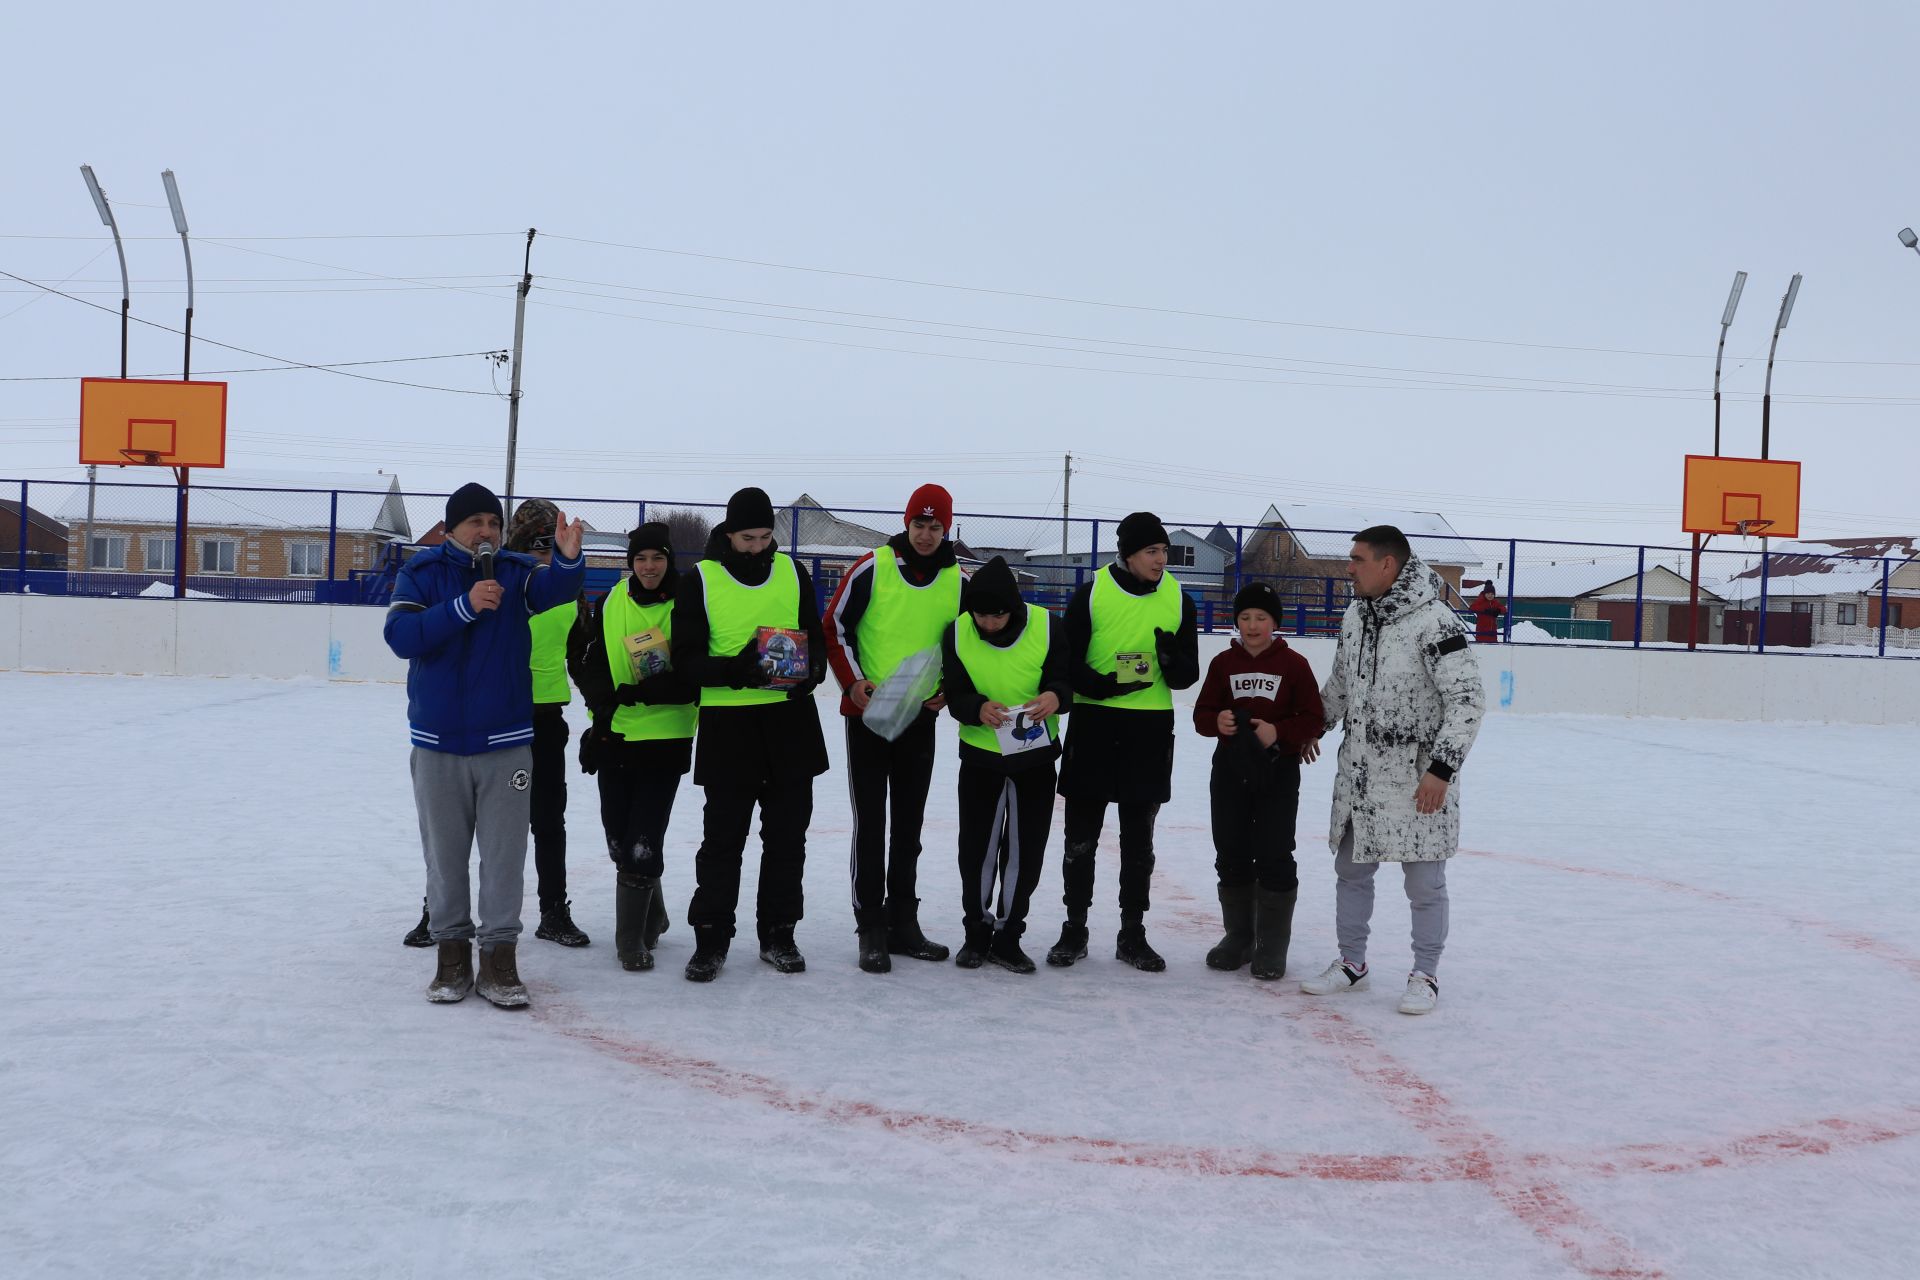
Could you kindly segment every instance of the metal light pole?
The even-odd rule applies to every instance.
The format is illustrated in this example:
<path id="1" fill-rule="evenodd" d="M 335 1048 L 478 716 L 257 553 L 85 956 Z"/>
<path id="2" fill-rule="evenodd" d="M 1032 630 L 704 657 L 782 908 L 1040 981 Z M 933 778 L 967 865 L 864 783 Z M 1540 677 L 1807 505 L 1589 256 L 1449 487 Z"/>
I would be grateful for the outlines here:
<path id="1" fill-rule="evenodd" d="M 1770 457 L 1770 389 L 1775 353 L 1780 334 L 1787 326 L 1802 278 L 1801 273 L 1795 273 L 1783 298 L 1771 341 L 1763 397 L 1762 443 L 1761 456 L 1763 460 Z"/>
<path id="2" fill-rule="evenodd" d="M 521 393 L 521 366 L 526 302 L 531 285 L 530 255 L 537 228 L 528 230 L 522 277 L 517 293 L 510 387 L 506 480 L 506 492 L 503 496 L 503 511 L 511 518 L 515 479 L 518 416 Z"/>
<path id="3" fill-rule="evenodd" d="M 181 237 L 186 266 L 188 288 L 185 314 L 182 381 L 190 380 L 191 345 L 191 329 L 194 310 L 194 282 L 187 222 L 174 174 L 170 169 L 161 172 L 175 229 Z M 177 487 L 174 589 L 176 599 L 186 598 L 186 553 L 189 500 L 190 467 L 176 468 Z"/>
<path id="4" fill-rule="evenodd" d="M 1713 395 L 1714 415 L 1714 456 L 1721 455 L 1721 419 L 1722 399 L 1720 385 L 1725 342 L 1747 279 L 1747 272 L 1737 270 L 1722 317 L 1714 373 Z M 1699 610 L 1699 576 L 1702 545 L 1701 535 L 1693 534 L 1688 649 L 1697 648 Z"/>
<path id="5" fill-rule="evenodd" d="M 1908 227 L 1900 230 L 1898 237 L 1902 244 L 1920 255 L 1920 236 L 1917 236 L 1912 228 Z"/>
<path id="6" fill-rule="evenodd" d="M 123 285 L 121 314 L 120 377 L 124 380 L 128 375 L 128 335 L 130 316 L 130 289 L 123 243 L 109 203 L 90 165 L 82 164 L 80 169 L 102 222 L 111 230 L 118 258 Z M 90 464 L 88 468 L 88 494 L 85 539 L 82 566 L 83 571 L 90 569 L 94 527 L 97 466 Z"/>

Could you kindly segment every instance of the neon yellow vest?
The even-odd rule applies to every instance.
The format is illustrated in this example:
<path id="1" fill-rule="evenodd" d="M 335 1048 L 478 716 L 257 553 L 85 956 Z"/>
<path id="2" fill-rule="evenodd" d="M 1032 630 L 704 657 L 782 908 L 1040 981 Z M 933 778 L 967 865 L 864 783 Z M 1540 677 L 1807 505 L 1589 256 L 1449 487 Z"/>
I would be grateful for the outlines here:
<path id="1" fill-rule="evenodd" d="M 708 654 L 714 657 L 732 657 L 738 654 L 761 626 L 795 629 L 799 626 L 799 580 L 797 567 L 787 554 L 776 552 L 767 581 L 756 588 L 740 584 L 718 561 L 702 560 L 698 567 L 703 583 L 710 632 Z M 701 688 L 700 707 L 762 705 L 785 701 L 787 690 L 763 688 L 735 689 L 722 686 Z M 809 664 L 825 660 L 823 654 L 808 653 Z"/>
<path id="2" fill-rule="evenodd" d="M 858 654 L 865 677 L 878 685 L 891 675 L 909 655 L 938 646 L 945 628 L 960 613 L 961 575 L 957 566 L 945 567 L 927 587 L 917 587 L 907 582 L 901 573 L 892 547 L 884 546 L 873 551 L 872 592 L 869 603 L 858 624 Z"/>
<path id="3" fill-rule="evenodd" d="M 577 602 L 570 602 L 530 616 L 533 701 L 537 704 L 568 704 L 572 698 L 566 669 L 567 639 L 577 615 Z"/>
<path id="4" fill-rule="evenodd" d="M 603 640 L 615 689 L 634 683 L 632 663 L 625 646 L 625 637 L 655 628 L 671 641 L 673 603 L 672 599 L 644 607 L 633 600 L 628 579 L 624 579 L 609 592 L 603 610 Z M 611 722 L 612 731 L 628 741 L 683 739 L 694 737 L 699 707 L 693 703 L 654 706 L 636 705 L 617 707 Z"/>
<path id="5" fill-rule="evenodd" d="M 1144 596 L 1133 595 L 1113 581 L 1110 566 L 1097 573 L 1090 594 L 1091 633 L 1085 663 L 1097 673 L 1114 673 L 1116 652 L 1142 652 L 1151 665 L 1152 681 L 1135 686 L 1130 692 L 1114 699 L 1078 698 L 1077 702 L 1128 710 L 1172 710 L 1171 690 L 1159 669 L 1155 641 L 1155 630 L 1177 632 L 1183 613 L 1181 586 L 1170 572 L 1163 575 L 1154 592 Z"/>
<path id="6" fill-rule="evenodd" d="M 1026 604 L 1026 622 L 1021 635 L 1011 646 L 997 647 L 981 637 L 970 614 L 962 614 L 955 623 L 955 652 L 981 696 L 1011 708 L 1025 705 L 1039 695 L 1044 664 L 1049 650 L 1049 614 L 1038 605 Z M 986 751 L 1001 754 L 996 730 L 985 725 L 960 725 L 960 741 Z M 1059 716 L 1048 717 L 1049 735 L 1057 742 Z"/>

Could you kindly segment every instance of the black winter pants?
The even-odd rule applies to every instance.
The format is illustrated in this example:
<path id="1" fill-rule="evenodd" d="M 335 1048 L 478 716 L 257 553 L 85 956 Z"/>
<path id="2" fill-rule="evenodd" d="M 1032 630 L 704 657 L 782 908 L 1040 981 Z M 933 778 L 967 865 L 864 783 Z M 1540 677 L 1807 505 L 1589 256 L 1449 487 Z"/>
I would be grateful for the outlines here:
<path id="1" fill-rule="evenodd" d="M 756 908 L 759 939 L 764 943 L 769 929 L 797 923 L 803 916 L 803 879 L 806 834 L 812 811 L 812 778 L 736 786 L 712 785 L 706 786 L 702 841 L 695 860 L 697 886 L 689 908 L 689 923 L 695 927 L 716 927 L 733 936 L 744 854 L 756 804 L 761 812 L 761 851 Z"/>
<path id="2" fill-rule="evenodd" d="M 530 814 L 540 909 L 543 913 L 567 903 L 565 811 L 567 804 L 567 748 L 571 733 L 561 704 L 535 704 Z"/>
<path id="3" fill-rule="evenodd" d="M 1091 905 L 1095 878 L 1095 857 L 1109 801 L 1067 797 L 1064 822 L 1063 901 L 1070 917 L 1083 917 Z M 1120 844 L 1119 902 L 1122 912 L 1146 912 L 1150 905 L 1150 882 L 1155 860 L 1152 840 L 1159 804 L 1119 802 Z"/>
<path id="4" fill-rule="evenodd" d="M 619 871 L 656 879 L 664 873 L 664 840 L 681 775 L 668 769 L 604 763 L 597 772 L 601 817 L 610 858 Z"/>
<path id="5" fill-rule="evenodd" d="M 1055 770 L 1051 763 L 1006 774 L 962 760 L 958 784 L 958 856 L 964 927 L 970 939 L 998 930 L 1016 941 L 1023 935 L 1031 898 L 1040 878 L 1053 815 Z"/>
<path id="6" fill-rule="evenodd" d="M 881 927 L 889 922 L 888 908 L 910 913 L 915 909 L 918 862 L 925 808 L 935 760 L 935 717 L 923 714 L 899 739 L 890 743 L 870 729 L 857 717 L 846 717 L 848 773 L 853 815 L 849 874 L 856 927 Z"/>
<path id="7" fill-rule="evenodd" d="M 1295 831 L 1300 783 L 1299 761 L 1270 758 L 1254 761 L 1250 779 L 1235 759 L 1216 753 L 1210 783 L 1213 838 L 1216 850 L 1216 872 L 1222 889 L 1255 885 L 1284 894 L 1298 887 Z"/>

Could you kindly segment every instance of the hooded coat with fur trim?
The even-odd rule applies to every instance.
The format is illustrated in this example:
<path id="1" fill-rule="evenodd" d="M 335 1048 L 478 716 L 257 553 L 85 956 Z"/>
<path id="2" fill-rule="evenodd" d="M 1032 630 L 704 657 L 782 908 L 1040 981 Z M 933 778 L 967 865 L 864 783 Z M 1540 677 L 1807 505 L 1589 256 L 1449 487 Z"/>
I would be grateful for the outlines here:
<path id="1" fill-rule="evenodd" d="M 1439 861 L 1458 851 L 1461 771 L 1484 714 L 1484 690 L 1479 666 L 1457 615 L 1441 601 L 1432 571 L 1415 555 L 1386 593 L 1377 600 L 1355 599 L 1343 616 L 1332 673 L 1322 691 L 1327 728 L 1344 722 L 1333 801 L 1330 839 L 1336 851 L 1349 822 L 1353 829 L 1355 862 Z M 1429 816 L 1417 813 L 1414 792 L 1428 772 L 1450 782 L 1442 810 Z"/>

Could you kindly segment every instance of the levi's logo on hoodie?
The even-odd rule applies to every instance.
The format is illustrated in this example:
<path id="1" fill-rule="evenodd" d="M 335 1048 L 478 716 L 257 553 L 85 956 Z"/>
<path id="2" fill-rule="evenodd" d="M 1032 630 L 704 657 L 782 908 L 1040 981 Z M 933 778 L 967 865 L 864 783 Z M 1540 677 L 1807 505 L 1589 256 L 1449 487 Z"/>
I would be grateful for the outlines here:
<path id="1" fill-rule="evenodd" d="M 1233 673 L 1229 678 L 1232 698 L 1259 698 L 1276 699 L 1281 683 L 1279 675 L 1257 672 Z"/>

